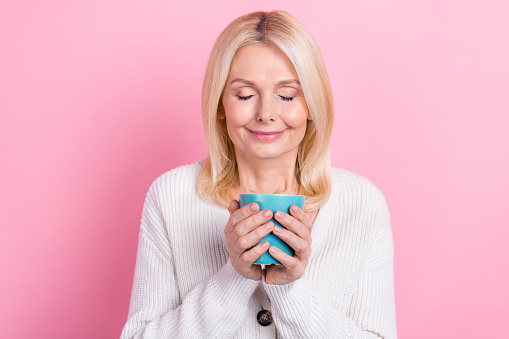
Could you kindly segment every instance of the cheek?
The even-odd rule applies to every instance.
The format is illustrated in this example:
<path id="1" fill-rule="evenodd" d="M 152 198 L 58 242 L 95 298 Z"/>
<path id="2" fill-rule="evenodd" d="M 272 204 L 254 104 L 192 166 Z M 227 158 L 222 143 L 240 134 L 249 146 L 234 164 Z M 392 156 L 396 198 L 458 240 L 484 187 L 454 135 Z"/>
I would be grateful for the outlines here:
<path id="1" fill-rule="evenodd" d="M 295 107 L 285 114 L 286 118 L 287 125 L 294 128 L 301 128 L 306 126 L 307 124 L 308 118 L 309 112 L 308 114 L 307 106 L 303 106 L 302 105 Z"/>
<path id="2" fill-rule="evenodd" d="M 239 128 L 245 125 L 244 117 L 243 119 L 244 114 L 242 108 L 232 103 L 225 102 L 224 105 L 226 122 L 228 135 L 234 144 L 237 144 L 239 140 Z"/>
<path id="3" fill-rule="evenodd" d="M 244 106 L 233 103 L 225 103 L 224 107 L 225 109 L 225 114 L 227 122 L 228 128 L 239 127 L 244 125 L 250 120 L 249 111 Z"/>

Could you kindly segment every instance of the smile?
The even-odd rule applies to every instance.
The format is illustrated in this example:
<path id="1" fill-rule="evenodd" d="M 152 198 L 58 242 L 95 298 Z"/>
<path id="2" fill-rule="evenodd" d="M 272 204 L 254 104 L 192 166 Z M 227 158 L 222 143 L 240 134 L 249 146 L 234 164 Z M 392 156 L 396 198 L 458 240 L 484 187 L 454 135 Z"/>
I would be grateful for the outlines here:
<path id="1" fill-rule="evenodd" d="M 261 140 L 273 140 L 279 138 L 286 130 L 287 129 L 280 131 L 271 131 L 267 132 L 259 131 L 253 131 L 248 129 L 249 132 L 255 137 Z"/>

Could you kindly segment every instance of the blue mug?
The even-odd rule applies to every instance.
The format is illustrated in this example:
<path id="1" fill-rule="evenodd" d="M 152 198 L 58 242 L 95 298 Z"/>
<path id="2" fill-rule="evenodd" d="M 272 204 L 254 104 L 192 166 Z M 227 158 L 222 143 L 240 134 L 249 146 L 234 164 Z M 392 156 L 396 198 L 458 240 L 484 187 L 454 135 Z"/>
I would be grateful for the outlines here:
<path id="1" fill-rule="evenodd" d="M 269 194 L 239 194 L 239 200 L 240 208 L 251 203 L 257 203 L 259 206 L 259 210 L 270 209 L 273 214 L 278 210 L 290 215 L 289 210 L 292 205 L 296 205 L 303 209 L 305 201 L 305 196 L 299 195 Z M 294 254 L 294 250 L 282 240 L 272 233 L 270 233 L 262 239 L 258 243 L 268 241 L 272 247 L 273 246 L 279 249 L 292 257 Z M 259 264 L 268 265 L 272 264 L 281 265 L 281 263 L 277 260 L 267 251 L 258 258 L 254 263 Z M 273 218 L 271 220 L 277 227 L 286 228 L 280 224 Z"/>

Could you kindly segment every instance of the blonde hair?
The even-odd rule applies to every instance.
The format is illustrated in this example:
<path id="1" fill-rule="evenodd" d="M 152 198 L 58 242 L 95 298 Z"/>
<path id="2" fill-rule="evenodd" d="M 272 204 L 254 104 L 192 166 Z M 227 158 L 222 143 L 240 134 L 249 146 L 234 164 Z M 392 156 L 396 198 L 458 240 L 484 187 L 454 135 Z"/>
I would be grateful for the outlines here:
<path id="1" fill-rule="evenodd" d="M 298 151 L 295 173 L 300 186 L 299 194 L 306 196 L 305 210 L 316 210 L 325 204 L 330 194 L 331 180 L 331 168 L 329 154 L 329 146 L 333 122 L 333 106 L 332 93 L 325 65 L 318 45 L 308 30 L 295 18 L 286 12 L 277 10 L 269 12 L 253 12 L 237 18 L 226 27 L 216 40 L 210 55 L 202 89 L 202 117 L 208 150 L 208 154 L 198 178 L 197 187 L 199 195 L 207 201 L 223 206 L 228 206 L 231 200 L 230 191 L 233 185 L 238 184 L 238 171 L 233 142 L 229 138 L 226 126 L 226 120 L 218 118 L 218 111 L 224 110 L 221 100 L 222 93 L 229 74 L 230 66 L 237 51 L 247 45 L 256 43 L 276 45 L 290 59 L 298 75 L 312 120 L 308 120 L 306 132 Z"/>

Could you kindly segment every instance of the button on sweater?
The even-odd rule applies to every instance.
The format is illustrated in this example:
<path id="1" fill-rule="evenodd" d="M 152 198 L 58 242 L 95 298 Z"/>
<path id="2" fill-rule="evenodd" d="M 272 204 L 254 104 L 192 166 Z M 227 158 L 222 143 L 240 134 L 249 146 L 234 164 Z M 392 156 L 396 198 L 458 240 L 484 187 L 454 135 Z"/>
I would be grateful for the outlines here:
<path id="1" fill-rule="evenodd" d="M 366 178 L 345 169 L 333 168 L 331 194 L 328 200 L 318 213 L 312 229 L 312 252 L 303 277 L 287 285 L 268 285 L 264 280 L 256 281 L 245 278 L 236 272 L 229 259 L 224 230 L 229 217 L 227 208 L 207 203 L 197 195 L 196 182 L 203 160 L 193 164 L 182 166 L 164 173 L 153 182 L 147 193 L 142 212 L 133 285 L 127 321 L 121 334 L 121 339 L 134 338 L 306 338 L 396 338 L 393 261 L 394 250 L 389 211 L 384 196 L 378 188 Z M 261 309 L 270 311 L 273 321 L 267 326 L 261 326 L 256 319 Z"/>

